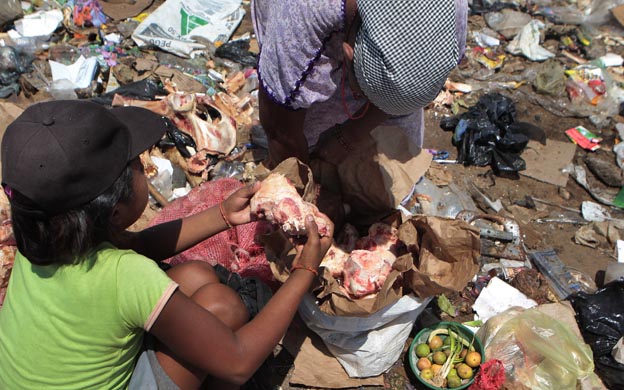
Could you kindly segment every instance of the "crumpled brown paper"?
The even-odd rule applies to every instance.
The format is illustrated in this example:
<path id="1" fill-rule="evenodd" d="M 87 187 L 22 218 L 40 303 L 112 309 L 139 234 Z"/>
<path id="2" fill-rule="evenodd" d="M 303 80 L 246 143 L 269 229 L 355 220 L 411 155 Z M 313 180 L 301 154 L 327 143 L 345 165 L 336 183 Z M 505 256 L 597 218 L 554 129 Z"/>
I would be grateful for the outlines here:
<path id="1" fill-rule="evenodd" d="M 372 224 L 396 208 L 405 197 L 409 195 L 414 185 L 425 173 L 431 164 L 432 158 L 431 154 L 423 150 L 410 140 L 402 129 L 392 126 L 381 126 L 372 130 L 366 146 L 352 153 L 341 163 L 337 167 L 344 199 L 350 206 L 352 213 L 351 219 L 357 219 L 356 224 Z"/>
<path id="2" fill-rule="evenodd" d="M 384 380 L 383 375 L 366 378 L 351 378 L 328 349 L 320 337 L 308 328 L 298 315 L 296 316 L 282 341 L 284 347 L 295 357 L 293 373 L 289 380 L 290 384 L 336 389 L 347 388 L 357 388 L 361 386 L 384 386 Z"/>

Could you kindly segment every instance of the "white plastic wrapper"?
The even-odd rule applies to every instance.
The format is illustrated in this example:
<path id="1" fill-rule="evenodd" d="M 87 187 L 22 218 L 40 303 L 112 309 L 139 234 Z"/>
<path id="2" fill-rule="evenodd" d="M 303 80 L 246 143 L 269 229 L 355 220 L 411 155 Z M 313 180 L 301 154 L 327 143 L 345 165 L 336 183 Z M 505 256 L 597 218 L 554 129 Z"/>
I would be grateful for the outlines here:
<path id="1" fill-rule="evenodd" d="M 583 218 L 588 221 L 593 222 L 601 222 L 612 219 L 610 214 L 608 210 L 604 207 L 594 202 L 588 201 L 583 201 L 581 208 Z"/>
<path id="2" fill-rule="evenodd" d="M 191 57 L 194 52 L 205 49 L 205 45 L 199 42 L 206 40 L 213 42 L 227 42 L 245 15 L 241 0 L 167 0 L 141 23 L 135 30 L 132 37 L 139 47 L 154 45 L 164 50 L 183 57 Z"/>
<path id="3" fill-rule="evenodd" d="M 350 377 L 367 377 L 380 375 L 389 369 L 398 359 L 415 321 L 425 308 L 432 297 L 421 299 L 410 294 L 404 296 L 396 302 L 366 317 L 331 316 L 322 312 L 311 295 L 305 296 L 299 307 L 299 314 L 309 328 L 319 335 L 329 350 L 339 362 Z"/>
<path id="4" fill-rule="evenodd" d="M 519 55 L 521 54 L 533 61 L 543 61 L 555 56 L 554 54 L 539 45 L 541 37 L 540 30 L 545 29 L 545 24 L 538 20 L 531 20 L 509 44 L 507 47 L 507 51 L 515 55 Z"/>

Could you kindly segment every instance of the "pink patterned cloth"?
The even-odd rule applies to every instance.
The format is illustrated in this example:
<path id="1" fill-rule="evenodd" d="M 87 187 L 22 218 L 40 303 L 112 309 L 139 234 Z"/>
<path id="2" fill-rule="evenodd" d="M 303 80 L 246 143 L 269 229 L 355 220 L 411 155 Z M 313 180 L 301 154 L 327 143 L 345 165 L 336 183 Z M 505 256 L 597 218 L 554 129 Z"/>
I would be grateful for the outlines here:
<path id="1" fill-rule="evenodd" d="M 263 246 L 256 241 L 256 237 L 273 231 L 272 225 L 266 221 L 255 221 L 244 225 L 240 225 L 217 234 L 205 240 L 191 248 L 164 261 L 172 266 L 192 260 L 206 261 L 212 265 L 220 264 L 230 271 L 239 273 L 243 277 L 258 277 L 274 289 L 279 285 L 274 278 L 265 254 Z M 150 222 L 151 226 L 192 215 L 218 204 L 243 185 L 237 180 L 227 178 L 203 183 L 192 190 L 187 196 L 175 200 L 168 205 Z"/>

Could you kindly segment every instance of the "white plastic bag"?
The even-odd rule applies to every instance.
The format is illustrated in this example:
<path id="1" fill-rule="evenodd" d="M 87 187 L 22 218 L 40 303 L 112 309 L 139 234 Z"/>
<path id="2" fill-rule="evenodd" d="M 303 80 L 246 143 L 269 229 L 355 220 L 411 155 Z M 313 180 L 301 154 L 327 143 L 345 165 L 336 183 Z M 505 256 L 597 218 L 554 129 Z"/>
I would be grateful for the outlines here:
<path id="1" fill-rule="evenodd" d="M 366 317 L 332 316 L 321 312 L 312 295 L 306 295 L 299 307 L 299 313 L 303 320 L 309 328 L 320 336 L 329 350 L 337 359 L 350 377 L 367 377 L 380 375 L 391 367 L 399 357 L 412 328 L 414 322 L 430 301 L 431 297 L 420 299 L 410 294 L 403 297 L 396 302 Z"/>
<path id="2" fill-rule="evenodd" d="M 196 51 L 205 49 L 205 45 L 195 40 L 197 38 L 214 42 L 227 42 L 245 15 L 241 0 L 167 0 L 141 23 L 135 30 L 132 37 L 139 47 L 151 45 L 157 46 L 166 51 L 185 57 L 190 57 Z"/>
<path id="3" fill-rule="evenodd" d="M 545 29 L 545 24 L 538 20 L 531 20 L 509 44 L 507 47 L 507 51 L 515 55 L 519 55 L 521 54 L 534 61 L 543 61 L 555 56 L 554 54 L 539 45 L 541 39 L 540 30 Z"/>

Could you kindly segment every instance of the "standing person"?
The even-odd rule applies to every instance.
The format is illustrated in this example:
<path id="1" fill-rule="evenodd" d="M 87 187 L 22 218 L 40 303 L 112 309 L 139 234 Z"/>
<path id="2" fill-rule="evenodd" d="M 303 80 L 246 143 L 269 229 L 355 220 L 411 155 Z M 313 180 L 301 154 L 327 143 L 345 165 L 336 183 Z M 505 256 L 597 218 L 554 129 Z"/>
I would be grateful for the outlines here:
<path id="1" fill-rule="evenodd" d="M 143 108 L 123 107 L 109 110 L 95 103 L 84 101 L 54 101 L 32 105 L 8 127 L 2 141 L 2 186 L 10 201 L 13 226 L 18 249 L 4 304 L 0 311 L 0 389 L 196 389 L 208 379 L 212 381 L 208 388 L 227 388 L 244 383 L 270 354 L 285 332 L 304 294 L 308 291 L 331 239 L 320 237 L 314 221 L 308 217 L 306 225 L 309 234 L 305 246 L 299 245 L 291 275 L 253 320 L 239 295 L 221 283 L 209 263 L 188 262 L 163 272 L 153 260 L 162 260 L 232 226 L 249 222 L 252 218 L 249 201 L 259 186 L 252 185 L 241 188 L 220 204 L 194 215 L 134 233 L 125 230 L 142 215 L 148 199 L 147 184 L 139 154 L 159 140 L 166 128 L 163 118 Z"/>
<path id="2" fill-rule="evenodd" d="M 252 0 L 252 18 L 260 47 L 258 70 L 261 85 L 259 97 L 260 120 L 269 140 L 269 168 L 292 156 L 309 163 L 311 151 L 327 162 L 338 164 L 352 151 L 357 150 L 366 134 L 381 124 L 391 124 L 401 127 L 413 142 L 422 147 L 423 135 L 423 108 L 437 96 L 451 70 L 458 64 L 464 53 L 468 6 L 466 0 L 396 0 L 390 1 L 368 0 Z"/>

